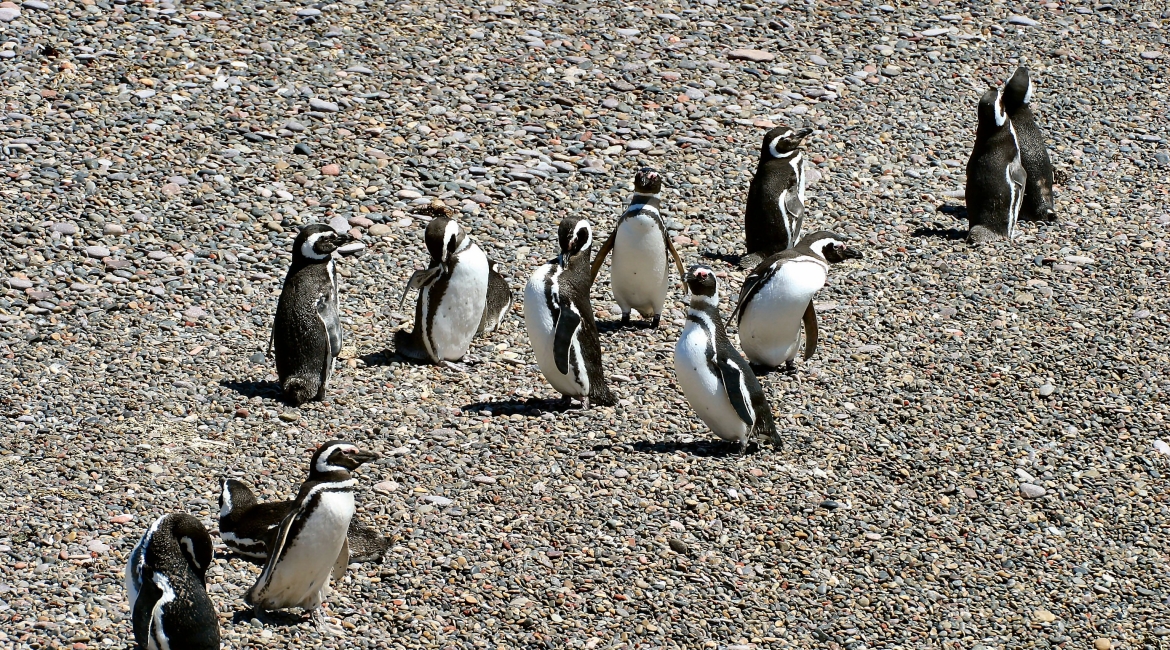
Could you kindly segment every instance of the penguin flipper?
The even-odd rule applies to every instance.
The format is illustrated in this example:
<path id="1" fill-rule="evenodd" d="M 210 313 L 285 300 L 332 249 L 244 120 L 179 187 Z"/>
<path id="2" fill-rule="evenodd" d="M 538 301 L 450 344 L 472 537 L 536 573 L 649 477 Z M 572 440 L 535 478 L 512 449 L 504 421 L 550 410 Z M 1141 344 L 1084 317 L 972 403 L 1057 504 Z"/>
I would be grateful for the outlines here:
<path id="1" fill-rule="evenodd" d="M 342 545 L 339 555 L 335 561 L 332 570 L 334 581 L 340 581 L 344 574 L 350 559 L 350 551 L 348 537 L 346 537 Z"/>
<path id="2" fill-rule="evenodd" d="M 554 343 L 553 347 L 554 359 L 558 371 L 565 375 L 569 373 L 569 359 L 573 341 L 576 337 L 582 322 L 581 316 L 569 301 L 564 301 L 554 324 Z"/>
<path id="3" fill-rule="evenodd" d="M 745 370 L 728 358 L 718 364 L 723 383 L 732 406 L 741 419 L 750 426 L 755 422 L 755 415 L 751 406 L 752 397 L 748 389 Z"/>
<path id="4" fill-rule="evenodd" d="M 439 264 L 429 268 L 415 271 L 409 279 L 400 300 L 399 307 L 404 303 L 406 297 L 411 289 L 420 289 L 430 284 L 436 280 L 441 272 L 442 268 Z"/>
<path id="5" fill-rule="evenodd" d="M 685 268 L 680 256 L 673 244 L 668 230 L 663 229 L 664 238 L 664 242 L 667 250 L 673 259 L 676 267 L 679 273 L 680 283 L 683 287 L 685 293 L 689 293 L 689 289 L 684 280 L 686 276 Z"/>
<path id="6" fill-rule="evenodd" d="M 806 361 L 810 359 L 815 351 L 819 338 L 819 334 L 814 303 L 811 299 L 803 315 L 806 342 L 803 359 Z"/>
<path id="7" fill-rule="evenodd" d="M 593 262 L 590 273 L 590 284 L 592 285 L 599 273 L 605 259 L 609 253 L 613 246 L 616 238 L 617 230 L 616 225 L 615 227 L 596 255 Z"/>
<path id="8" fill-rule="evenodd" d="M 756 266 L 754 270 L 745 279 L 740 294 L 739 299 L 733 311 L 728 318 L 729 323 L 734 319 L 737 325 L 742 319 L 743 313 L 751 299 L 762 287 L 774 268 L 774 265 L 763 268 Z"/>
<path id="9" fill-rule="evenodd" d="M 253 606 L 257 604 L 257 598 L 268 585 L 274 569 L 282 558 L 288 539 L 289 533 L 300 512 L 300 507 L 296 507 L 285 516 L 272 540 L 267 561 L 260 575 L 254 584 L 245 595 L 245 603 Z"/>
<path id="10" fill-rule="evenodd" d="M 323 293 L 318 298 L 316 308 L 318 316 L 326 330 L 329 342 L 330 356 L 335 357 L 339 354 L 342 346 L 342 334 L 340 320 L 335 303 L 331 301 L 329 293 Z"/>

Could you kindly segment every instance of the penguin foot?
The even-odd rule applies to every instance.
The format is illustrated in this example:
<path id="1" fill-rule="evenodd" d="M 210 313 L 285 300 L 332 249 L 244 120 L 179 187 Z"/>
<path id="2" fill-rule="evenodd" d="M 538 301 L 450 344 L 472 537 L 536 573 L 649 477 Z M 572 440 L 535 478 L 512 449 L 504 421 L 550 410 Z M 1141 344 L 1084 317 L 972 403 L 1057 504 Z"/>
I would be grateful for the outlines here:
<path id="1" fill-rule="evenodd" d="M 297 407 L 305 403 L 318 398 L 321 392 L 318 387 L 310 386 L 308 382 L 298 377 L 292 377 L 287 380 L 282 387 L 284 399 L 290 406 Z"/>
<path id="2" fill-rule="evenodd" d="M 466 373 L 469 372 L 469 368 L 466 364 L 459 362 L 454 362 L 446 360 L 442 360 L 439 365 L 448 369 L 462 373 Z"/>
<path id="3" fill-rule="evenodd" d="M 590 407 L 590 402 L 588 396 L 581 397 L 582 405 L 582 411 L 588 411 Z"/>
<path id="4" fill-rule="evenodd" d="M 784 372 L 789 375 L 796 375 L 796 366 L 794 360 L 786 360 L 785 365 Z"/>
<path id="5" fill-rule="evenodd" d="M 620 327 L 624 329 L 630 327 L 631 323 L 631 319 L 630 312 L 623 312 L 622 317 L 620 323 Z"/>
<path id="6" fill-rule="evenodd" d="M 655 314 L 651 320 L 651 329 L 658 329 L 660 325 L 661 314 Z"/>

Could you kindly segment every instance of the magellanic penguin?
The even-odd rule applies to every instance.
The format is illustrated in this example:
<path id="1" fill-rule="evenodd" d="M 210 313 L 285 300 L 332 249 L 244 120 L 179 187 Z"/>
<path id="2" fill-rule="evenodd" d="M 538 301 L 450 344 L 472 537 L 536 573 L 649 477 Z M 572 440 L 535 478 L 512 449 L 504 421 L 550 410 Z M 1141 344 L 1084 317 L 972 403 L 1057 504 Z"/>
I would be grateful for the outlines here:
<path id="1" fill-rule="evenodd" d="M 745 212 L 745 234 L 747 253 L 740 261 L 741 268 L 752 268 L 765 258 L 794 246 L 800 237 L 803 221 L 806 180 L 801 143 L 813 130 L 806 129 L 795 130 L 785 126 L 779 126 L 768 131 L 764 136 L 757 169 L 750 185 Z"/>
<path id="2" fill-rule="evenodd" d="M 216 611 L 205 590 L 205 576 L 213 557 L 211 538 L 199 520 L 189 514 L 173 513 L 156 519 L 131 552 L 125 571 L 125 579 L 135 641 L 142 650 L 218 650 L 220 646 L 219 621 Z"/>
<path id="3" fill-rule="evenodd" d="M 628 326 L 632 308 L 651 320 L 651 327 L 658 328 L 668 288 L 671 257 L 678 270 L 680 279 L 685 275 L 682 262 L 673 244 L 660 212 L 661 177 L 654 169 L 642 168 L 634 177 L 634 191 L 629 204 L 595 258 L 591 271 L 591 282 L 595 281 L 607 254 L 612 250 L 611 285 L 614 296 L 622 311 L 622 326 Z"/>
<path id="4" fill-rule="evenodd" d="M 342 331 L 338 299 L 338 287 L 334 271 L 333 252 L 356 241 L 350 235 L 339 233 L 326 224 L 310 224 L 301 230 L 294 241 L 291 262 L 278 303 L 271 339 L 277 369 L 284 398 L 290 405 L 297 406 L 305 402 L 324 398 L 335 359 L 342 349 Z"/>
<path id="5" fill-rule="evenodd" d="M 1027 174 L 1023 166 L 1015 131 L 1004 107 L 1003 90 L 991 89 L 982 95 L 978 107 L 978 123 L 973 149 L 966 168 L 965 198 L 969 223 L 968 243 L 981 243 L 1013 236 L 1024 195 Z"/>
<path id="6" fill-rule="evenodd" d="M 266 561 L 275 535 L 282 521 L 294 506 L 296 501 L 259 502 L 248 486 L 241 481 L 229 478 L 221 481 L 219 524 L 219 534 L 228 549 L 244 557 L 259 561 Z M 350 554 L 350 562 L 381 562 L 390 540 L 354 519 L 350 523 L 347 534 Z"/>
<path id="7" fill-rule="evenodd" d="M 1019 215 L 1020 220 L 1053 222 L 1057 220 L 1053 197 L 1054 170 L 1044 141 L 1044 137 L 1036 121 L 1031 105 L 1033 86 L 1028 69 L 1020 65 L 1002 90 L 1004 107 L 1014 129 L 1022 163 L 1027 175 L 1023 202 Z"/>
<path id="8" fill-rule="evenodd" d="M 557 258 L 538 268 L 531 277 L 525 289 L 524 313 L 527 332 L 540 369 L 550 384 L 568 400 L 573 397 L 580 398 L 586 410 L 591 402 L 596 405 L 613 405 L 617 401 L 605 383 L 599 334 L 589 296 L 591 286 L 590 263 L 592 228 L 587 220 L 568 217 L 560 222 L 558 237 L 560 252 Z"/>
<path id="9" fill-rule="evenodd" d="M 245 602 L 260 612 L 284 608 L 316 609 L 325 597 L 331 570 L 339 579 L 350 559 L 347 538 L 347 532 L 355 510 L 353 490 L 357 480 L 350 473 L 362 464 L 380 457 L 375 453 L 363 451 L 349 442 L 332 441 L 322 445 L 311 458 L 309 478 L 303 483 L 291 509 L 282 521 L 271 542 L 269 556 L 258 579 L 245 595 Z"/>
<path id="10" fill-rule="evenodd" d="M 762 388 L 749 365 L 731 345 L 719 313 L 719 296 L 717 280 L 711 269 L 704 266 L 692 266 L 685 277 L 690 293 L 687 319 L 675 348 L 674 362 L 678 384 L 690 405 L 714 433 L 723 440 L 738 443 L 740 452 L 746 451 L 749 444 L 763 438 L 779 444 L 775 422 Z"/>
<path id="11" fill-rule="evenodd" d="M 755 268 L 744 281 L 738 303 L 729 320 L 735 319 L 738 327 L 740 345 L 748 359 L 755 364 L 768 367 L 778 367 L 783 364 L 791 373 L 800 343 L 801 325 L 803 320 L 806 341 L 804 359 L 809 359 L 815 351 L 818 339 L 818 329 L 813 297 L 826 283 L 829 266 L 846 260 L 862 258 L 862 253 L 848 247 L 840 236 L 827 230 L 808 234 L 795 248 L 771 256 Z"/>
<path id="12" fill-rule="evenodd" d="M 489 260 L 489 268 L 487 294 L 482 317 L 476 335 L 481 336 L 495 331 L 499 326 L 505 313 L 512 307 L 513 301 L 511 290 L 506 280 L 498 271 L 498 266 L 496 262 Z"/>
<path id="13" fill-rule="evenodd" d="M 489 287 L 490 265 L 484 253 L 472 240 L 458 222 L 450 218 L 448 209 L 440 204 L 432 204 L 433 217 L 424 231 L 424 241 L 431 258 L 429 268 L 414 272 L 408 282 L 402 300 L 410 289 L 419 289 L 413 332 L 397 334 L 397 350 L 406 356 L 429 360 L 434 363 L 450 366 L 464 358 L 483 320 Z"/>

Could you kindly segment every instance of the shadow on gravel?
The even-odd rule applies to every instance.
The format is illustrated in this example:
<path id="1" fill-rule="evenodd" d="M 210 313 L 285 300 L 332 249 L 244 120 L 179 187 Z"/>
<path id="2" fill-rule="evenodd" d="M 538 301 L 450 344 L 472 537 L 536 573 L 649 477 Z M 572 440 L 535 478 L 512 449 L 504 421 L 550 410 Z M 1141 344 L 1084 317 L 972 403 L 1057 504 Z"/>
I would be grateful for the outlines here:
<path id="1" fill-rule="evenodd" d="M 964 240 L 967 236 L 967 231 L 954 228 L 919 227 L 912 232 L 912 236 L 916 237 L 933 238 L 940 238 L 953 241 Z"/>
<path id="2" fill-rule="evenodd" d="M 720 261 L 735 267 L 739 267 L 743 255 L 725 254 L 721 254 L 709 251 L 706 251 L 700 254 L 703 259 Z"/>
<path id="3" fill-rule="evenodd" d="M 766 376 L 775 373 L 781 376 L 791 376 L 796 374 L 795 370 L 790 372 L 786 368 L 780 367 L 765 366 L 753 364 L 749 364 L 749 366 L 757 378 Z"/>
<path id="4" fill-rule="evenodd" d="M 280 399 L 282 396 L 279 383 L 274 381 L 241 381 L 221 380 L 220 385 L 241 395 L 249 398 L 258 396 L 263 398 L 274 399 Z"/>
<path id="5" fill-rule="evenodd" d="M 311 620 L 311 617 L 286 611 L 272 611 L 264 612 L 259 618 L 264 625 L 269 625 L 277 627 L 294 627 L 299 625 L 307 620 Z M 233 625 L 248 625 L 253 618 L 256 618 L 254 610 L 249 609 L 234 612 L 232 620 Z"/>
<path id="6" fill-rule="evenodd" d="M 639 441 L 627 447 L 636 453 L 672 454 L 679 452 L 684 452 L 695 456 L 720 458 L 738 455 L 739 447 L 738 443 L 712 440 L 686 442 L 664 441 L 655 442 Z M 752 445 L 748 450 L 747 454 L 751 454 L 760 449 L 759 445 Z"/>
<path id="7" fill-rule="evenodd" d="M 398 354 L 393 350 L 388 349 L 360 356 L 359 357 L 367 367 L 382 366 L 386 366 L 393 362 L 397 362 L 412 365 L 422 366 L 433 365 L 428 360 L 417 359 Z"/>
<path id="8" fill-rule="evenodd" d="M 557 413 L 580 408 L 581 407 L 572 407 L 569 401 L 562 399 L 551 399 L 531 398 L 526 400 L 506 400 L 474 403 L 462 406 L 461 410 L 465 412 L 478 413 L 485 410 L 490 411 L 493 416 L 497 416 L 518 414 L 524 417 L 539 417 L 542 413 L 549 412 Z"/>
<path id="9" fill-rule="evenodd" d="M 615 320 L 599 321 L 597 323 L 598 330 L 600 334 L 607 334 L 624 330 L 628 330 L 632 331 L 639 330 L 650 330 L 654 329 L 650 320 L 632 319 L 627 326 L 622 326 L 620 318 Z"/>

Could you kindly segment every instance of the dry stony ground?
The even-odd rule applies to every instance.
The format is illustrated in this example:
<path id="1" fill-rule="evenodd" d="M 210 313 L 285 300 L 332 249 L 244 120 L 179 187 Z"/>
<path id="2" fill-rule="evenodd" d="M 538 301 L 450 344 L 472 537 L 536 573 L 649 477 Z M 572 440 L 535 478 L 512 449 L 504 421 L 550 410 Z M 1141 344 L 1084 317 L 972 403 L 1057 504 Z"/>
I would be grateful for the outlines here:
<path id="1" fill-rule="evenodd" d="M 196 513 L 214 533 L 218 478 L 239 475 L 272 499 L 294 494 L 313 446 L 333 437 L 354 440 L 386 455 L 360 471 L 359 516 L 395 539 L 385 563 L 354 567 L 328 601 L 328 625 L 252 623 L 241 599 L 260 569 L 221 552 L 208 576 L 227 647 L 1163 648 L 1170 644 L 1166 457 L 1152 443 L 1165 437 L 1167 370 L 1167 14 L 1159 3 L 1085 2 L 872 5 L 861 2 L 517 2 L 292 4 L 284 2 L 32 0 L 0 3 L 0 211 L 0 352 L 5 430 L 0 440 L 0 645 L 13 648 L 126 647 L 133 643 L 120 573 L 127 554 L 152 519 L 171 510 Z M 659 330 L 606 331 L 602 342 L 619 407 L 559 412 L 528 348 L 519 303 L 501 330 L 472 347 L 479 363 L 467 374 L 401 363 L 388 348 L 411 309 L 396 306 L 407 276 L 425 262 L 413 202 L 444 197 L 520 291 L 531 269 L 554 254 L 556 222 L 565 214 L 585 215 L 607 234 L 640 164 L 664 170 L 669 221 L 687 263 L 710 262 L 733 297 L 744 275 L 725 260 L 741 250 L 743 200 L 765 125 L 816 126 L 806 145 L 822 179 L 810 188 L 807 225 L 847 233 L 867 257 L 836 268 L 820 297 L 822 348 L 795 376 L 764 377 L 785 444 L 740 457 L 713 442 L 674 386 L 671 356 L 683 311 L 676 301 Z M 957 209 L 977 96 L 1023 61 L 1035 72 L 1037 106 L 1055 161 L 1069 176 L 1058 192 L 1061 225 L 1025 225 L 1015 241 L 972 250 Z M 355 228 L 369 248 L 341 265 L 347 344 L 328 402 L 291 410 L 276 401 L 272 365 L 261 356 L 296 227 L 328 218 Z M 615 315 L 605 275 L 593 293 L 600 320 L 611 324 Z M 733 48 L 763 49 L 774 61 L 732 59 Z"/>

